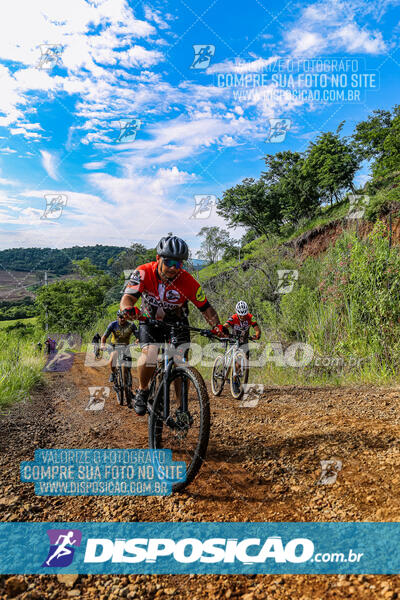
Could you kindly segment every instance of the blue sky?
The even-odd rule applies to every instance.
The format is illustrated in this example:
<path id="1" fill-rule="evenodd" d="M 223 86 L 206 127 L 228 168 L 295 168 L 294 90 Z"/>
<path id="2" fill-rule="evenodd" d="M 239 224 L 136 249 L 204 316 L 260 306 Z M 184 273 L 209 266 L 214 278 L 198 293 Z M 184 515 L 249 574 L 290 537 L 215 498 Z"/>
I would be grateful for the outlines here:
<path id="1" fill-rule="evenodd" d="M 258 177 L 264 166 L 263 155 L 287 149 L 301 151 L 322 131 L 334 130 L 345 119 L 344 133 L 350 134 L 356 122 L 367 117 L 375 108 L 391 108 L 400 96 L 399 1 L 365 2 L 361 0 L 281 3 L 263 0 L 233 1 L 221 0 L 136 2 L 125 0 L 12 0 L 0 23 L 0 247 L 89 245 L 99 243 L 125 246 L 137 241 L 151 247 L 170 230 L 186 239 L 195 251 L 199 246 L 198 231 L 204 226 L 225 225 L 213 208 L 208 219 L 192 219 L 195 195 L 209 194 L 217 196 L 246 177 Z M 205 68 L 193 69 L 194 45 L 210 45 L 214 52 Z M 141 121 L 135 140 L 118 141 L 122 123 L 136 118 Z M 288 130 L 283 142 L 270 141 L 272 119 L 286 119 Z M 67 199 L 61 215 L 53 213 L 44 218 L 45 196 Z M 332 88 L 333 73 L 337 75 L 336 89 L 321 102 L 325 87 Z M 58 48 L 58 58 L 43 59 L 47 47 Z M 365 165 L 357 177 L 362 184 L 369 172 Z M 306 74 L 319 73 L 308 88 Z M 264 74 L 263 87 L 257 84 L 256 74 Z M 222 85 L 236 78 L 236 88 Z M 239 229 L 231 233 L 238 238 L 243 232 Z M 247 87 L 239 86 L 247 75 Z"/>

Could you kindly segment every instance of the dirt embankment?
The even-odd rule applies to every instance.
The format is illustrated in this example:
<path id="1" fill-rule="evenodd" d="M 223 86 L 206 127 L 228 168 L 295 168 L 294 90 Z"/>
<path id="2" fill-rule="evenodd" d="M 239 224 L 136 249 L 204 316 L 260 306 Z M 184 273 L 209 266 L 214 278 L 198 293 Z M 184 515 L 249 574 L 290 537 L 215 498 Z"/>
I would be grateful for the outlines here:
<path id="1" fill-rule="evenodd" d="M 349 521 L 398 521 L 400 517 L 400 391 L 395 389 L 355 388 L 332 389 L 291 387 L 267 388 L 257 407 L 242 409 L 225 391 L 220 398 L 212 398 L 212 428 L 207 460 L 193 484 L 182 494 L 166 497 L 40 497 L 34 495 L 33 484 L 19 482 L 19 465 L 21 460 L 33 460 L 35 448 L 147 448 L 147 422 L 124 407 L 119 407 L 112 391 L 102 411 L 85 411 L 89 398 L 88 386 L 108 385 L 106 368 L 85 368 L 83 355 L 78 355 L 70 372 L 48 374 L 48 385 L 35 393 L 31 404 L 16 406 L 9 415 L 0 419 L 0 505 L 2 521 Z M 304 600 L 332 598 L 372 598 L 395 599 L 400 593 L 400 576 L 126 576 L 52 576 L 0 577 L 0 600 L 16 597 L 26 600 L 80 598 L 108 600 L 145 598 L 202 600 L 206 598 L 255 600 L 261 598 Z M 320 486 L 321 460 L 338 459 L 343 464 L 334 484 Z"/>
<path id="2" fill-rule="evenodd" d="M 288 246 L 294 249 L 297 255 L 303 260 L 310 256 L 317 256 L 326 251 L 330 245 L 334 245 L 343 232 L 351 230 L 356 231 L 359 238 L 365 238 L 372 229 L 374 224 L 368 221 L 344 218 L 335 220 L 325 225 L 319 226 L 305 233 L 291 241 Z M 400 245 L 400 218 L 390 213 L 381 217 L 385 225 L 394 245 Z M 398 216 L 398 207 L 394 214 Z"/>

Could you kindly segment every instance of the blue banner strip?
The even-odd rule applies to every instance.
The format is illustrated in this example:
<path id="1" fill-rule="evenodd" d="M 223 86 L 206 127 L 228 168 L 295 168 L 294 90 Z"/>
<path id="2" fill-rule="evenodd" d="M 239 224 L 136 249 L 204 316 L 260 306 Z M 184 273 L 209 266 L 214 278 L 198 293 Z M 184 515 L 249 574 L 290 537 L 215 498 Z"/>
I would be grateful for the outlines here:
<path id="1" fill-rule="evenodd" d="M 179 574 L 186 573 L 209 574 L 251 574 L 255 573 L 302 574 L 400 574 L 400 523 L 176 523 L 143 522 L 139 523 L 54 523 L 25 522 L 21 523 L 0 523 L 0 574 L 50 574 L 54 573 L 119 574 L 139 573 L 146 574 Z"/>

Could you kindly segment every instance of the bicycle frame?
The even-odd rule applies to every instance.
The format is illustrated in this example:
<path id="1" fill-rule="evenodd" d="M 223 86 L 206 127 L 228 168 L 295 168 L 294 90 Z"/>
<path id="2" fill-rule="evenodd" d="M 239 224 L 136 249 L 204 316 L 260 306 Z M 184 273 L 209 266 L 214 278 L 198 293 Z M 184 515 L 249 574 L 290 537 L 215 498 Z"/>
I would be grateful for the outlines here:
<path id="1" fill-rule="evenodd" d="M 224 377 L 226 380 L 230 368 L 234 369 L 235 375 L 235 363 L 234 358 L 236 350 L 239 348 L 240 344 L 239 338 L 236 338 L 233 342 L 232 338 L 227 338 L 220 341 L 224 341 L 225 346 L 224 357 Z M 227 347 L 230 343 L 230 348 Z"/>
<path id="2" fill-rule="evenodd" d="M 171 342 L 165 341 L 162 348 L 161 347 L 163 368 L 162 367 L 163 374 L 162 379 L 153 397 L 153 405 L 160 394 L 162 387 L 163 389 L 163 421 L 168 425 L 173 425 L 173 420 L 169 413 L 170 413 L 170 402 L 169 387 L 167 384 L 168 379 L 175 364 L 173 357 L 170 350 L 177 342 L 174 326 L 170 326 L 171 332 Z M 186 388 L 187 383 L 184 379 L 182 383 L 181 409 L 183 412 L 187 411 L 188 405 L 187 391 Z M 157 373 L 157 369 L 161 369 L 161 367 L 157 367 L 153 377 L 155 377 Z"/>

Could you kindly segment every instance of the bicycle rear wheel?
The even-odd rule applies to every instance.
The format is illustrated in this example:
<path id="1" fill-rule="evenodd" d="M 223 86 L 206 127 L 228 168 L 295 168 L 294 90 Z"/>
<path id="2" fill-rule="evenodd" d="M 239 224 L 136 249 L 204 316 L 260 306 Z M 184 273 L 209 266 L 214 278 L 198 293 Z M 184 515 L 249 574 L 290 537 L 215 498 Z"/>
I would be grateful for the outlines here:
<path id="1" fill-rule="evenodd" d="M 214 363 L 211 378 L 211 386 L 212 392 L 215 396 L 219 396 L 222 392 L 224 385 L 225 381 L 224 366 L 224 355 L 218 355 L 215 360 Z"/>
<path id="2" fill-rule="evenodd" d="M 247 383 L 249 374 L 249 369 L 248 360 L 246 354 L 243 350 L 238 350 L 234 355 L 232 363 L 230 378 L 230 383 L 231 393 L 235 399 L 239 399 L 243 396 L 244 389 L 243 385 Z"/>
<path id="3" fill-rule="evenodd" d="M 170 420 L 168 424 L 163 420 L 164 401 L 162 392 L 156 398 L 150 414 L 148 423 L 149 429 L 149 445 L 151 449 L 172 449 L 172 460 L 186 462 L 186 479 L 172 484 L 172 491 L 177 492 L 182 490 L 191 483 L 197 474 L 205 458 L 210 432 L 210 409 L 208 393 L 203 379 L 198 371 L 192 367 L 184 366 L 174 368 L 168 381 L 170 396 Z M 187 411 L 183 411 L 181 403 L 182 393 L 187 393 Z"/>

